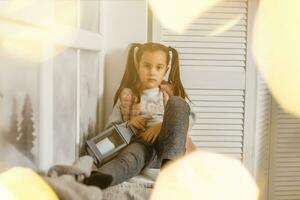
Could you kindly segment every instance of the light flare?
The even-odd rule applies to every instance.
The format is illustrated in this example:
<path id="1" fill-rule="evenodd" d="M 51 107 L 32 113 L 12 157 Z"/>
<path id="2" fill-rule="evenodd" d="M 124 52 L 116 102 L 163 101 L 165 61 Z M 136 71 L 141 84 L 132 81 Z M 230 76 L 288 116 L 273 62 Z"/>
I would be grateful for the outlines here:
<path id="1" fill-rule="evenodd" d="M 258 189 L 252 177 L 242 164 L 241 162 L 235 159 L 217 154 L 202 151 L 200 152 L 194 152 L 174 162 L 161 171 L 156 182 L 154 190 L 151 197 L 152 200 L 161 199 L 183 200 L 181 199 L 197 200 L 199 199 L 212 200 L 228 199 L 233 200 L 254 200 L 258 199 L 259 193 Z"/>
<path id="2" fill-rule="evenodd" d="M 228 30 L 240 21 L 243 16 L 244 15 L 237 15 L 237 16 L 231 19 L 228 19 L 226 23 L 220 26 L 208 35 L 209 36 L 214 36 L 221 35 L 222 33 L 227 31 Z"/>
<path id="3" fill-rule="evenodd" d="M 1 3 L 0 26 L 0 44 L 4 49 L 7 52 L 17 57 L 35 62 L 41 62 L 41 61 L 53 58 L 57 54 L 58 54 L 66 48 L 61 45 L 61 42 L 69 44 L 76 38 L 76 30 L 71 28 L 76 26 L 77 19 L 76 14 L 76 1 L 55 1 L 53 10 L 46 6 L 36 0 L 27 0 L 25 1 L 15 0 L 9 2 Z M 48 56 L 44 53 L 45 46 L 53 46 L 53 54 Z"/>
<path id="4" fill-rule="evenodd" d="M 253 47 L 252 51 L 256 62 L 261 73 L 269 87 L 272 94 L 284 110 L 299 117 L 300 115 L 300 77 L 300 60 L 299 62 L 300 54 L 299 50 L 300 42 L 300 14 L 299 10 L 300 4 L 300 0 L 290 0 L 286 1 L 278 0 L 261 0 L 258 8 L 253 35 Z"/>
<path id="5" fill-rule="evenodd" d="M 0 199 L 11 200 L 26 200 L 33 199 L 54 200 L 58 200 L 57 195 L 51 187 L 45 180 L 32 170 L 28 168 L 14 167 L 0 174 Z"/>
<path id="6" fill-rule="evenodd" d="M 154 15 L 159 19 L 163 26 L 173 31 L 180 33 L 184 32 L 187 29 L 188 25 L 192 23 L 194 19 L 195 19 L 200 15 L 208 10 L 221 1 L 222 0 L 200 0 L 202 1 L 196 0 L 149 0 L 149 4 L 152 10 Z"/>

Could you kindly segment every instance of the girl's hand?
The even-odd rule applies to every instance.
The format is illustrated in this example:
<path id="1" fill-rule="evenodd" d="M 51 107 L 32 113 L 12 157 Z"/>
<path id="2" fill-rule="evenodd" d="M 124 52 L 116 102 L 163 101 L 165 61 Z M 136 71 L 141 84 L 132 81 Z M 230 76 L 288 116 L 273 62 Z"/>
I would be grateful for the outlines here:
<path id="1" fill-rule="evenodd" d="M 191 138 L 189 134 L 187 132 L 186 143 L 185 145 L 186 149 L 186 154 L 190 153 L 196 150 L 197 150 L 197 148 L 195 144 L 193 143 Z"/>
<path id="2" fill-rule="evenodd" d="M 120 99 L 120 105 L 122 117 L 124 121 L 128 121 L 130 118 L 130 111 L 133 101 L 134 96 L 133 95 L 132 90 L 128 88 L 124 88 L 121 92 L 119 97 Z"/>
<path id="3" fill-rule="evenodd" d="M 174 86 L 166 81 L 162 81 L 162 82 L 159 87 L 160 87 L 161 90 L 170 96 L 174 96 Z"/>
<path id="4" fill-rule="evenodd" d="M 169 97 L 174 96 L 174 86 L 165 81 L 163 81 L 160 86 L 159 86 L 163 93 L 164 99 L 164 105 L 166 105 L 168 100 L 169 100 Z"/>
<path id="5" fill-rule="evenodd" d="M 127 121 L 136 116 L 139 115 L 140 111 L 140 105 L 138 102 L 138 97 L 135 96 L 130 88 L 125 88 L 121 91 L 120 95 L 119 100 L 120 98 L 120 109 L 122 117 L 124 121 Z"/>
<path id="6" fill-rule="evenodd" d="M 148 129 L 143 133 L 142 134 L 142 138 L 146 141 L 150 143 L 154 143 L 158 136 L 160 132 L 161 127 L 161 123 L 157 124 L 153 126 Z"/>
<path id="7" fill-rule="evenodd" d="M 143 117 L 139 115 L 139 116 L 132 117 L 128 122 L 128 123 L 136 128 L 141 130 L 144 131 L 146 130 L 146 119 Z"/>

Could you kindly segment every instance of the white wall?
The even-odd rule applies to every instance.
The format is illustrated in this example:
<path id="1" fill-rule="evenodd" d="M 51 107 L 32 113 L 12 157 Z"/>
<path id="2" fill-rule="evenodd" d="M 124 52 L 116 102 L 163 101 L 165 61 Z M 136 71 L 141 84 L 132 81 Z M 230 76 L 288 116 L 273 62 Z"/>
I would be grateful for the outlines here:
<path id="1" fill-rule="evenodd" d="M 103 2 L 104 22 L 103 32 L 105 40 L 105 79 L 104 102 L 104 120 L 106 121 L 112 109 L 113 103 L 113 97 L 119 85 L 124 72 L 127 57 L 128 47 L 129 43 L 138 42 L 144 43 L 147 39 L 147 5 L 146 0 L 110 0 Z"/>

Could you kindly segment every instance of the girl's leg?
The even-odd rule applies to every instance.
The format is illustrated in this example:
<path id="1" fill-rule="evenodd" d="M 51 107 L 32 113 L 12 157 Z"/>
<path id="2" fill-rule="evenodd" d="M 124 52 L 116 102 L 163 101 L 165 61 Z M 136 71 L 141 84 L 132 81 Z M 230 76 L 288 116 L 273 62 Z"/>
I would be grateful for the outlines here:
<path id="1" fill-rule="evenodd" d="M 95 185 L 103 189 L 110 186 L 118 184 L 128 179 L 133 177 L 139 173 L 144 167 L 146 165 L 153 159 L 154 151 L 153 147 L 149 143 L 141 141 L 131 143 L 126 147 L 113 159 L 99 168 L 97 171 L 93 172 L 91 176 L 85 180 L 85 184 L 90 185 Z"/>
<path id="2" fill-rule="evenodd" d="M 190 108 L 186 101 L 182 98 L 177 96 L 172 96 L 168 101 L 166 106 L 162 125 L 160 135 L 155 143 L 156 153 L 157 151 L 158 162 L 164 164 L 165 161 L 170 160 L 174 160 L 179 156 L 183 156 L 185 152 L 185 148 L 186 136 L 188 129 L 189 124 L 189 120 Z"/>

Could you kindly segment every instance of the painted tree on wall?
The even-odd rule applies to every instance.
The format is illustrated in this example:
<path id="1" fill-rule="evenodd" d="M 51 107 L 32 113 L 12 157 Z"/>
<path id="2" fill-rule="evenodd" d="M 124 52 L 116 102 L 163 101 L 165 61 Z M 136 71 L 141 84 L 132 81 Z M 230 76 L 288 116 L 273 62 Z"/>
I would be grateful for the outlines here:
<path id="1" fill-rule="evenodd" d="M 81 148 L 79 153 L 81 157 L 82 156 L 83 156 L 87 154 L 86 149 L 85 151 L 86 146 L 85 141 L 90 139 L 96 135 L 95 128 L 94 128 L 95 126 L 91 118 L 89 118 L 89 122 L 88 127 L 86 131 L 86 132 L 83 133 L 83 144 L 81 144 Z"/>
<path id="2" fill-rule="evenodd" d="M 10 118 L 10 127 L 9 132 L 8 132 L 6 137 L 7 141 L 14 145 L 18 148 L 18 139 L 19 135 L 18 126 L 18 122 L 17 105 L 17 101 L 15 96 L 13 97 L 12 108 L 12 114 Z"/>
<path id="3" fill-rule="evenodd" d="M 91 118 L 89 118 L 89 122 L 88 127 L 86 139 L 90 139 L 90 138 L 94 137 L 95 133 L 95 130 L 93 122 Z"/>
<path id="4" fill-rule="evenodd" d="M 21 135 L 19 140 L 18 141 L 19 145 L 17 146 L 21 147 L 21 149 L 26 155 L 29 159 L 33 160 L 34 158 L 34 156 L 31 151 L 34 145 L 33 142 L 35 138 L 34 134 L 33 136 L 34 128 L 34 123 L 32 118 L 33 116 L 33 111 L 31 101 L 29 95 L 26 95 L 24 104 L 22 112 L 22 116 L 23 118 L 20 125 L 21 127 L 20 131 Z"/>

